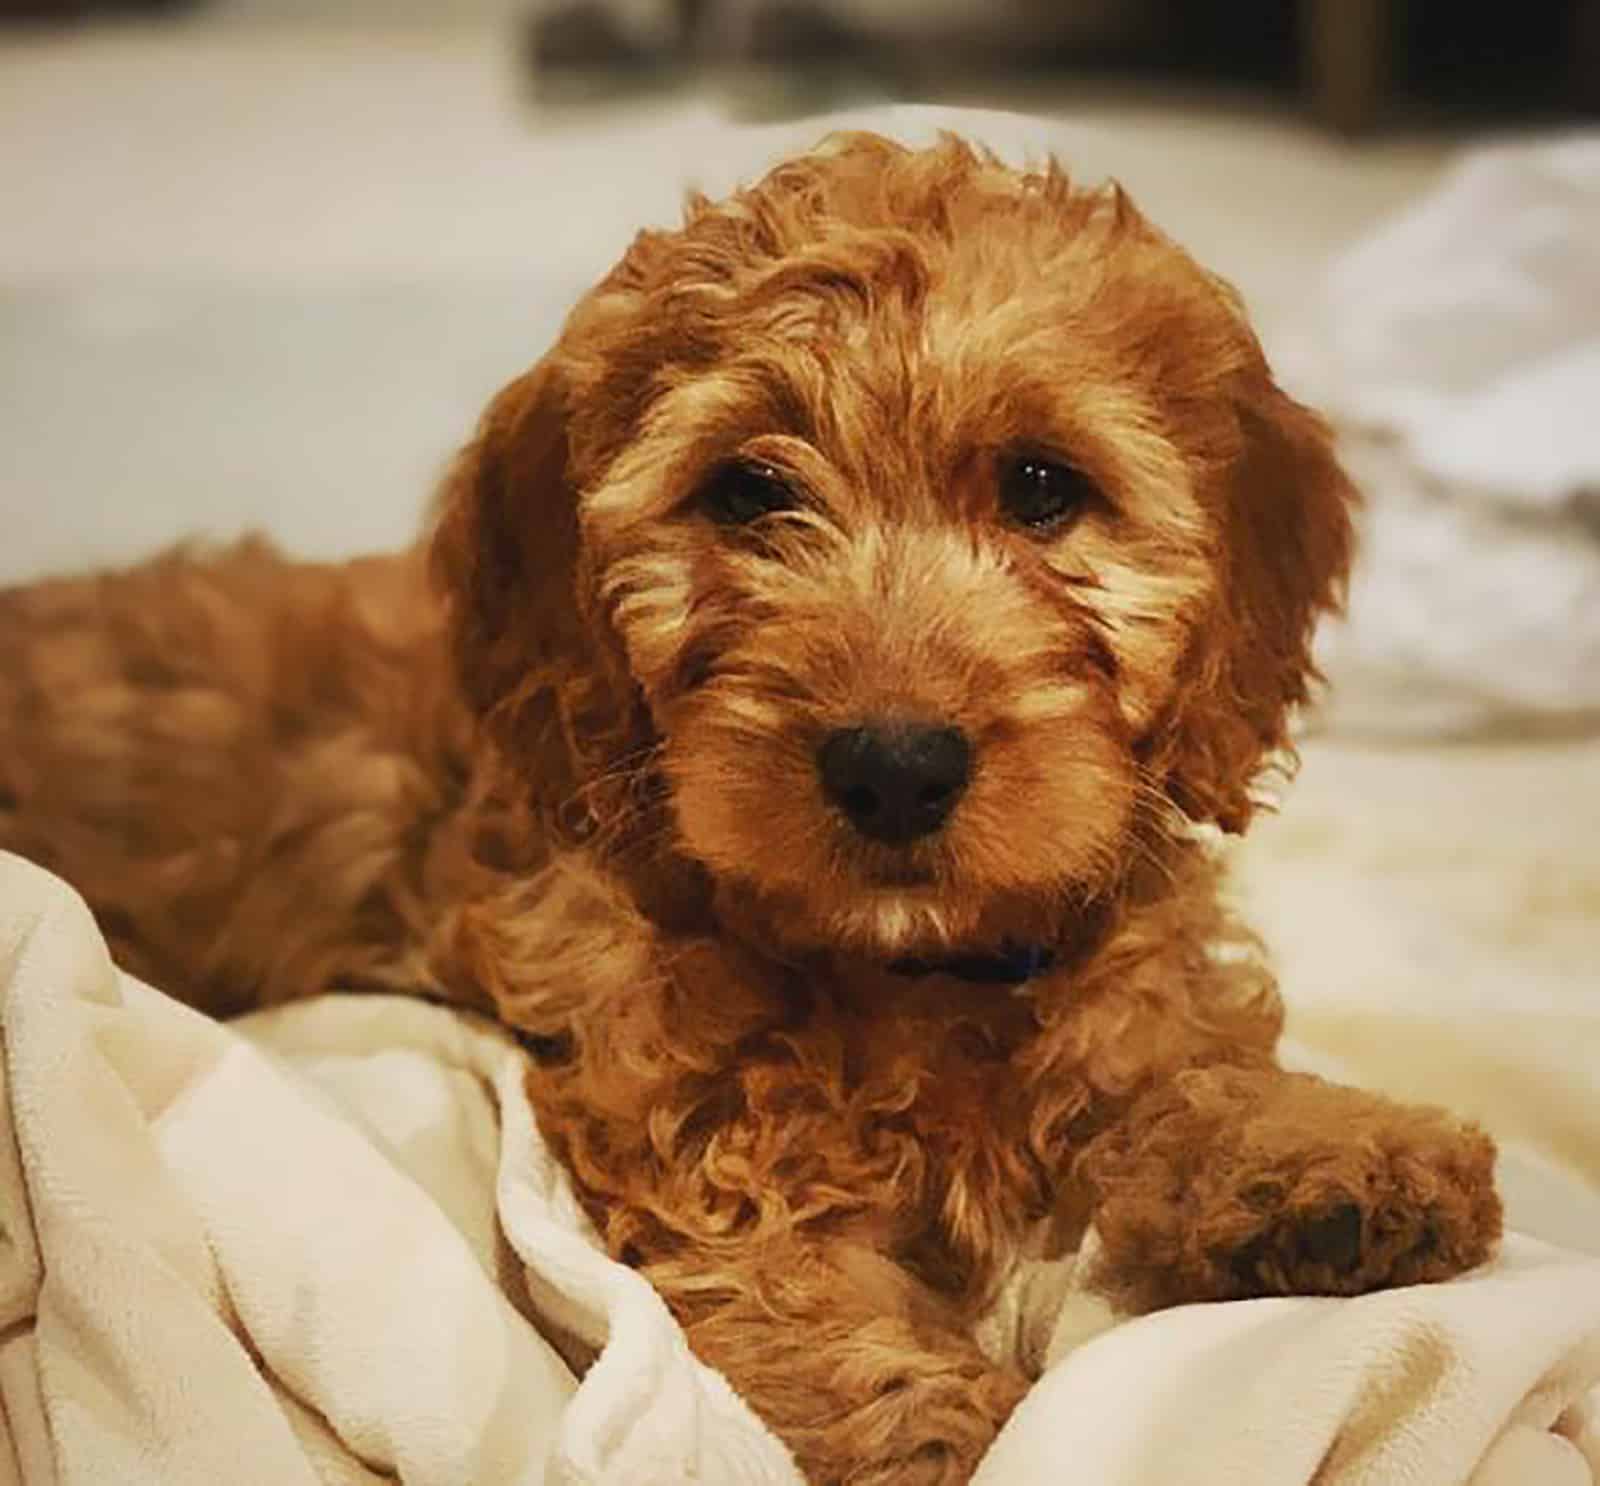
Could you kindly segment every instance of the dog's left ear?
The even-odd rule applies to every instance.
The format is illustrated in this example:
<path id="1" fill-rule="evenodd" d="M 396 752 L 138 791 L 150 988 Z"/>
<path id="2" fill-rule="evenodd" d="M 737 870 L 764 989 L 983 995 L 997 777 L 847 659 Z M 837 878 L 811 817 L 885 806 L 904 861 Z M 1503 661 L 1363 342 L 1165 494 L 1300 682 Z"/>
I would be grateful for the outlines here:
<path id="1" fill-rule="evenodd" d="M 1351 558 L 1357 492 L 1335 456 L 1331 431 L 1322 419 L 1281 391 L 1262 362 L 1245 373 L 1235 401 L 1240 442 L 1221 489 L 1221 568 L 1216 611 L 1200 634 L 1173 721 L 1165 762 L 1168 792 L 1191 819 L 1210 821 L 1233 833 L 1243 831 L 1254 812 L 1251 784 L 1274 757 L 1291 756 L 1289 721 L 1318 678 L 1310 654 L 1318 618 L 1342 605 Z"/>
<path id="2" fill-rule="evenodd" d="M 525 783 L 529 799 L 549 815 L 563 811 L 591 781 L 610 772 L 617 757 L 635 748 L 636 706 L 631 687 L 592 617 L 569 450 L 567 392 L 553 356 L 503 388 L 485 412 L 474 438 L 454 461 L 440 492 L 429 556 L 434 580 L 446 601 L 451 651 L 459 690 L 507 765 Z"/>

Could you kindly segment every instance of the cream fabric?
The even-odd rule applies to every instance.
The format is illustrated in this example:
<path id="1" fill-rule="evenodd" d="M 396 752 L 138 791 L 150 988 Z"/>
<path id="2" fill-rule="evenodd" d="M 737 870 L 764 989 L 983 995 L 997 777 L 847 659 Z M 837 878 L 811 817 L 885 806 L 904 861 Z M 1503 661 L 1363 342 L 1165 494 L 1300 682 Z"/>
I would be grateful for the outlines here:
<path id="1" fill-rule="evenodd" d="M 1287 1299 L 1184 1308 L 1122 1324 L 1095 1337 L 1089 1297 L 1070 1298 L 1057 1330 L 1056 1361 L 1017 1413 L 984 1464 L 974 1486 L 1024 1482 L 1093 1482 L 1101 1486 L 1486 1486 L 1591 1486 L 1600 1476 L 1600 1414 L 1591 1391 L 1600 1376 L 1600 1265 L 1517 1236 L 1492 1268 L 1451 1284 L 1388 1292 L 1353 1300 Z"/>
<path id="2" fill-rule="evenodd" d="M 507 1486 L 794 1481 L 786 1455 L 716 1375 L 694 1362 L 660 1301 L 637 1275 L 604 1259 L 590 1244 L 520 1097 L 521 1055 L 503 1035 L 415 1002 L 338 998 L 284 1010 L 243 1032 L 214 1024 L 114 969 L 83 904 L 60 883 L 17 859 L 0 855 L 0 997 L 8 1136 L 0 1142 L 0 1386 L 10 1447 L 0 1454 L 30 1486 L 215 1486 L 222 1482 Z M 592 1347 L 610 1341 L 583 1388 L 526 1315 L 538 1308 Z"/>

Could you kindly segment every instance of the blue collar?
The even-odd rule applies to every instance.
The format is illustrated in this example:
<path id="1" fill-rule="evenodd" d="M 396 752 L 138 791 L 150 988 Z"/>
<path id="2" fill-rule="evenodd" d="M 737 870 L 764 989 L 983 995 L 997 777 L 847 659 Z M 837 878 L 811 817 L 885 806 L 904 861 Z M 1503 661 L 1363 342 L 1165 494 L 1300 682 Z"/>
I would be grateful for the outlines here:
<path id="1" fill-rule="evenodd" d="M 909 957 L 890 962 L 890 973 L 910 977 L 941 975 L 976 984 L 991 985 L 1020 985 L 1048 971 L 1055 962 L 1055 951 L 1047 946 L 1006 944 L 995 954 L 963 954 L 931 959 Z"/>

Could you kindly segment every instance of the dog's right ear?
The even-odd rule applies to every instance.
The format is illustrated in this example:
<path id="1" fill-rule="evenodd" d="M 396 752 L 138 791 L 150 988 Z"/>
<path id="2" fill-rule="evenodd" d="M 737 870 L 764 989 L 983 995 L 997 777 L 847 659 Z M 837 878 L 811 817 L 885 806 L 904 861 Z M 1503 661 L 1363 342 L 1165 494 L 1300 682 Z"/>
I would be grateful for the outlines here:
<path id="1" fill-rule="evenodd" d="M 440 492 L 431 543 L 430 572 L 446 600 L 451 652 L 460 692 L 507 763 L 546 810 L 559 811 L 627 745 L 632 711 L 625 681 L 591 626 L 576 493 L 570 474 L 566 390 L 551 357 L 511 383 L 490 404 L 471 443 L 455 458 Z"/>

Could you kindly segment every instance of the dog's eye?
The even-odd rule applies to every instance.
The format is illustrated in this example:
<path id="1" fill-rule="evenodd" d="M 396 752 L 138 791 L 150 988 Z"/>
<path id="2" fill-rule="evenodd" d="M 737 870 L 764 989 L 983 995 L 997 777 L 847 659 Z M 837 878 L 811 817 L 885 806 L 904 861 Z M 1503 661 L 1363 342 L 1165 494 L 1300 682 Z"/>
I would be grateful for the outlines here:
<path id="1" fill-rule="evenodd" d="M 1009 458 L 1001 467 L 999 491 L 1002 508 L 1011 519 L 1035 531 L 1050 531 L 1074 519 L 1096 496 L 1096 489 L 1087 476 L 1073 467 L 1034 456 Z"/>
<path id="2" fill-rule="evenodd" d="M 723 466 L 715 472 L 700 491 L 699 504 L 712 520 L 723 525 L 744 525 L 773 512 L 793 509 L 796 504 L 795 494 L 779 472 L 769 465 L 749 462 L 735 462 Z"/>

